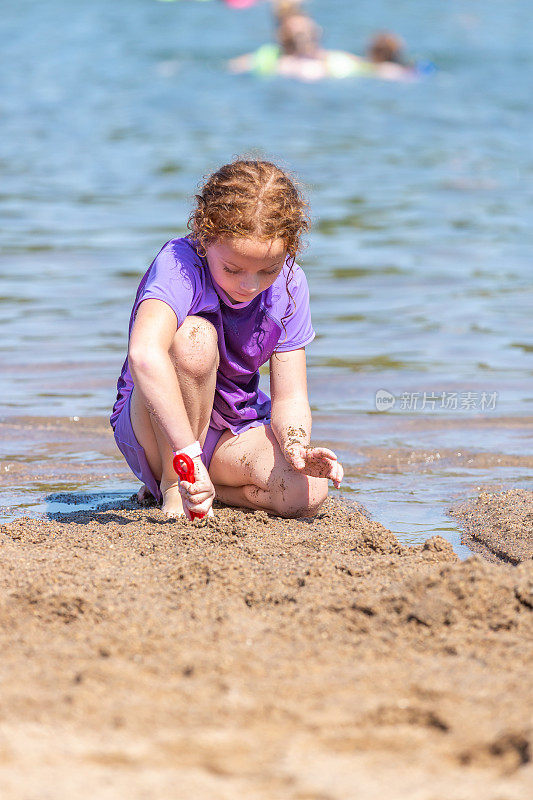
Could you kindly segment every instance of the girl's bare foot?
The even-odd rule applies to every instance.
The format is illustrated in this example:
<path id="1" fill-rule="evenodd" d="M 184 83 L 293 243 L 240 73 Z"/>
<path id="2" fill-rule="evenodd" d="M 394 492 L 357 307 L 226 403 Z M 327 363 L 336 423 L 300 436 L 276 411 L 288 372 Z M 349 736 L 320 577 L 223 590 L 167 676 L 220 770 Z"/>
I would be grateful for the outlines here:
<path id="1" fill-rule="evenodd" d="M 142 506 L 148 507 L 157 504 L 154 497 L 146 485 L 143 485 L 139 490 L 137 494 L 137 502 Z"/>
<path id="2" fill-rule="evenodd" d="M 169 518 L 175 518 L 184 515 L 183 505 L 177 482 L 175 483 L 167 483 L 162 479 L 160 486 L 163 498 L 162 511 Z"/>

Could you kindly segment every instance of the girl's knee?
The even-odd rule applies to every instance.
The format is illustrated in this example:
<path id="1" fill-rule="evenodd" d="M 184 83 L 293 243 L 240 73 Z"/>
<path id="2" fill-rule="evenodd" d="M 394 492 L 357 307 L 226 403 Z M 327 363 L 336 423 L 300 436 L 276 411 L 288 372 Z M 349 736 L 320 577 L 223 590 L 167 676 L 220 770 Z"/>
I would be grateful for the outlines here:
<path id="1" fill-rule="evenodd" d="M 219 357 L 218 348 L 218 337 L 216 329 L 209 321 L 197 316 L 188 316 L 176 332 L 171 348 L 171 355 L 176 368 L 181 371 L 185 371 L 194 378 L 198 379 L 208 377 L 218 366 Z"/>
<path id="2" fill-rule="evenodd" d="M 279 490 L 275 491 L 272 498 L 276 513 L 288 518 L 309 517 L 315 516 L 328 496 L 328 481 L 323 478 L 316 478 L 307 476 L 297 472 L 290 481 L 286 478 L 281 479 Z"/>

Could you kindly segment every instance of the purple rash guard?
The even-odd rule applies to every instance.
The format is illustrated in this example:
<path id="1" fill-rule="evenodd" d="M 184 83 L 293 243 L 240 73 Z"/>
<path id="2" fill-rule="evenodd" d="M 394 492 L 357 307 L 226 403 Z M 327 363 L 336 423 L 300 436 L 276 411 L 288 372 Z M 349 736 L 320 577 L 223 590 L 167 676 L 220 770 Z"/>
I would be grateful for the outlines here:
<path id="1" fill-rule="evenodd" d="M 311 321 L 308 286 L 303 270 L 295 264 L 289 279 L 290 300 L 286 283 L 290 269 L 287 261 L 273 284 L 248 303 L 231 304 L 212 279 L 206 259 L 198 255 L 190 239 L 186 237 L 169 241 L 163 247 L 140 282 L 130 320 L 129 331 L 130 335 L 139 304 L 146 299 L 158 299 L 169 305 L 176 315 L 178 329 L 188 315 L 197 315 L 211 322 L 217 331 L 220 358 L 210 428 L 221 431 L 229 429 L 236 434 L 269 421 L 271 404 L 268 396 L 259 389 L 259 367 L 267 362 L 274 352 L 284 352 L 305 347 L 315 336 Z M 110 420 L 113 430 L 124 407 L 128 402 L 134 385 L 126 357 L 117 385 L 117 397 Z"/>

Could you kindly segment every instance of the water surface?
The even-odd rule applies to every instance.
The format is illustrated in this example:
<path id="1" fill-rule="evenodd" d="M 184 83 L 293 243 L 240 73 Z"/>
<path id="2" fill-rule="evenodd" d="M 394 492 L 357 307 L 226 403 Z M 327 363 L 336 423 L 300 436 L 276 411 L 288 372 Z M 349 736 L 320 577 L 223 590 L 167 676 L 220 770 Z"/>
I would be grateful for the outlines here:
<path id="1" fill-rule="evenodd" d="M 526 485 L 529 471 L 504 457 L 529 452 L 527 438 L 532 407 L 531 306 L 531 54 L 527 37 L 533 14 L 527 0 L 488 3 L 421 1 L 415 5 L 397 0 L 314 2 L 311 9 L 324 29 L 326 46 L 361 52 L 371 31 L 386 27 L 402 33 L 414 55 L 432 60 L 439 67 L 433 78 L 404 85 L 356 79 L 308 84 L 227 74 L 225 61 L 270 39 L 271 27 L 267 3 L 237 14 L 218 3 L 161 3 L 139 0 L 118 4 L 20 1 L 3 9 L 0 33 L 2 71 L 0 159 L 0 328 L 1 410 L 3 420 L 104 418 L 113 403 L 116 380 L 126 347 L 127 321 L 138 280 L 165 240 L 183 233 L 195 188 L 200 178 L 237 153 L 257 153 L 279 160 L 300 175 L 311 201 L 315 226 L 300 260 L 309 280 L 317 339 L 308 350 L 316 438 L 337 444 L 347 468 L 346 488 L 380 520 L 411 542 L 438 530 L 457 542 L 457 532 L 446 512 L 453 497 L 474 492 L 480 481 Z M 371 466 L 365 447 L 434 453 L 466 447 L 470 453 L 500 452 L 506 466 L 444 468 L 437 458 L 421 480 L 406 468 L 395 475 Z M 80 458 L 96 466 L 92 478 L 80 471 L 79 491 L 130 491 L 136 483 L 125 474 L 106 484 L 106 447 L 62 454 L 69 473 Z M 473 408 L 400 408 L 402 395 L 476 395 Z M 29 476 L 19 484 L 5 483 L 4 507 L 44 502 L 43 497 L 61 491 L 61 479 L 48 491 L 32 487 Z M 4 467 L 31 452 L 31 435 L 11 450 L 3 442 Z M 398 399 L 391 412 L 376 413 L 375 393 L 384 388 Z M 480 408 L 482 394 L 498 396 L 493 408 Z M 514 417 L 522 421 L 512 428 L 496 421 Z M 458 423 L 442 429 L 442 419 Z"/>

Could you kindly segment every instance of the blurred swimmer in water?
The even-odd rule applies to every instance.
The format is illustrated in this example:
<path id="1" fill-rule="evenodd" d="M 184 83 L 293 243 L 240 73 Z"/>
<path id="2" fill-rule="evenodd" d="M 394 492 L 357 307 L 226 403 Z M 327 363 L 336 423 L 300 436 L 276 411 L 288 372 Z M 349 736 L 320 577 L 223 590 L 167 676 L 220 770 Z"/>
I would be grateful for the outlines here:
<path id="1" fill-rule="evenodd" d="M 320 28 L 312 18 L 302 10 L 299 4 L 285 3 L 275 8 L 276 29 L 276 36 L 282 55 L 313 59 L 319 58 L 321 53 L 320 42 L 322 32 Z"/>
<path id="2" fill-rule="evenodd" d="M 392 33 L 379 33 L 370 42 L 366 59 L 345 51 L 323 49 L 321 45 L 322 28 L 302 9 L 300 0 L 278 0 L 274 4 L 277 43 L 264 44 L 253 53 L 238 57 L 229 62 L 230 70 L 237 73 L 250 72 L 260 75 L 280 75 L 306 81 L 314 81 L 326 78 L 344 78 L 352 76 L 365 76 L 397 81 L 414 80 L 417 76 L 416 67 L 408 63 L 404 55 L 404 42 Z"/>
<path id="3" fill-rule="evenodd" d="M 378 32 L 371 40 L 368 46 L 366 62 L 370 65 L 376 76 L 388 80 L 408 80 L 416 75 L 416 66 L 408 61 L 405 51 L 405 44 L 401 38 L 392 32 Z"/>
<path id="4" fill-rule="evenodd" d="M 274 5 L 277 44 L 265 44 L 253 53 L 247 54 L 230 61 L 229 68 L 234 72 L 254 72 L 261 75 L 271 75 L 276 74 L 307 81 L 314 81 L 329 77 L 346 77 L 354 72 L 355 65 L 360 61 L 357 57 L 343 51 L 329 51 L 322 48 L 321 43 L 322 29 L 302 8 L 300 0 L 278 0 Z"/>

